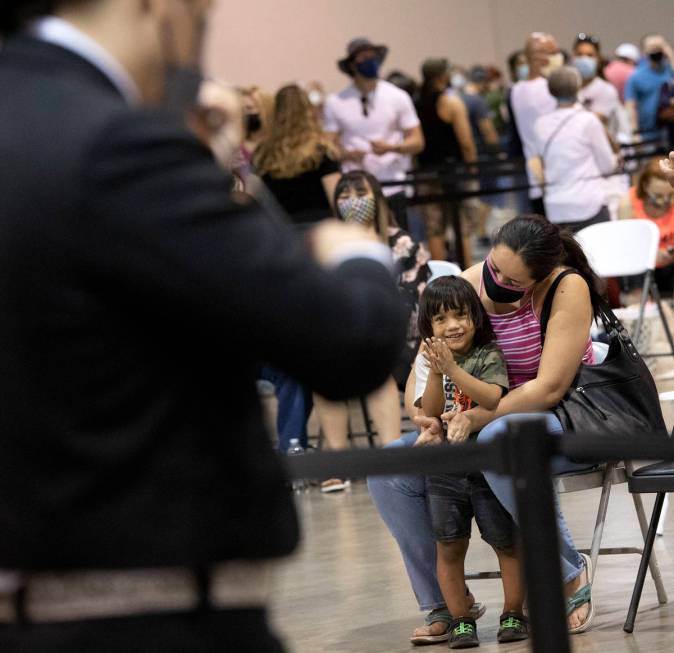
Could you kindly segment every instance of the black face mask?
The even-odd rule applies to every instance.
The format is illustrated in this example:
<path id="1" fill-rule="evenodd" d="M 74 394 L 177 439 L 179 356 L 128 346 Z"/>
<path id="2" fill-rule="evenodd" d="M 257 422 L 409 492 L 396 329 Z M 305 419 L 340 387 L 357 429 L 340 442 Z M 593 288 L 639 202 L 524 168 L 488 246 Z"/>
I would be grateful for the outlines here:
<path id="1" fill-rule="evenodd" d="M 664 57 L 664 53 L 661 51 L 655 51 L 657 52 L 653 52 L 648 55 L 650 60 L 654 63 L 658 64 L 662 62 Z"/>
<path id="2" fill-rule="evenodd" d="M 165 93 L 164 104 L 167 110 L 180 114 L 183 114 L 189 110 L 196 106 L 200 87 L 204 79 L 201 71 L 197 68 L 185 66 L 177 66 L 171 65 L 166 68 L 165 77 Z"/>
<path id="3" fill-rule="evenodd" d="M 499 283 L 494 277 L 488 258 L 483 265 L 482 276 L 484 288 L 487 295 L 493 302 L 507 304 L 516 302 L 520 300 L 524 297 L 526 290 L 516 290 L 511 287 Z"/>
<path id="4" fill-rule="evenodd" d="M 259 114 L 246 114 L 245 119 L 245 124 L 247 133 L 252 133 L 256 132 L 260 130 L 262 126 L 260 116 Z"/>

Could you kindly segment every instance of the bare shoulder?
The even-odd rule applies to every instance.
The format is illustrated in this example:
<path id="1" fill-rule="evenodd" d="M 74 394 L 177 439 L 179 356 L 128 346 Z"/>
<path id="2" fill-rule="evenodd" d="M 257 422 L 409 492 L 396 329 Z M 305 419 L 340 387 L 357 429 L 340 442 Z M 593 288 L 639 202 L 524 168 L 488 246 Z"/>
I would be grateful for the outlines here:
<path id="1" fill-rule="evenodd" d="M 450 116 L 456 115 L 457 111 L 464 111 L 464 102 L 456 95 L 447 93 L 443 93 L 438 97 L 437 106 L 438 111 Z"/>
<path id="2" fill-rule="evenodd" d="M 574 308 L 586 310 L 590 303 L 590 290 L 587 282 L 580 274 L 569 274 L 563 278 L 560 282 L 556 292 L 553 304 L 553 313 L 556 308 L 563 308 L 570 309 Z"/>
<path id="3" fill-rule="evenodd" d="M 461 276 L 465 279 L 477 290 L 479 289 L 482 272 L 483 263 L 481 262 L 470 267 L 462 272 Z"/>

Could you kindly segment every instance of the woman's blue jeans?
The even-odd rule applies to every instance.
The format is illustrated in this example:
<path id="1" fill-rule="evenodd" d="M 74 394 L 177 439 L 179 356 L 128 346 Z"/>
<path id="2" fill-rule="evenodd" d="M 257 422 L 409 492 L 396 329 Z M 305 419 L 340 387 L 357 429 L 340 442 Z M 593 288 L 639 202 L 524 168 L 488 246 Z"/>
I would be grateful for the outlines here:
<path id="1" fill-rule="evenodd" d="M 383 520 L 399 546 L 414 593 L 421 611 L 444 607 L 445 603 L 436 578 L 436 546 L 433 535 L 425 497 L 425 484 L 423 476 L 403 476 L 387 477 L 368 477 L 368 487 L 372 498 Z M 569 529 L 557 505 L 557 519 L 559 528 L 562 576 L 565 583 L 574 579 L 582 572 L 584 561 L 574 546 Z M 562 433 L 561 424 L 552 413 L 540 414 L 519 414 L 497 419 L 485 427 L 478 436 L 478 442 L 487 442 L 505 431 L 507 420 L 511 418 L 526 419 L 546 418 L 549 430 L 553 433 Z M 506 509 L 516 518 L 514 491 L 509 477 L 485 471 L 484 476 L 495 495 Z M 589 465 L 574 463 L 565 458 L 557 457 L 551 461 L 552 473 L 558 474 L 587 469 Z M 417 432 L 408 433 L 386 446 L 395 447 L 412 446 L 417 437 Z"/>

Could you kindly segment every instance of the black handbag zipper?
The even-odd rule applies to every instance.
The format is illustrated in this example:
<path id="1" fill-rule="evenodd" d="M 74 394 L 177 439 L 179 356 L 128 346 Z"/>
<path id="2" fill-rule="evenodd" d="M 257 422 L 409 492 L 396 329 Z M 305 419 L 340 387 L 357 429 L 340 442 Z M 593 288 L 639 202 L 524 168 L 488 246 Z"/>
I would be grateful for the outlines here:
<path id="1" fill-rule="evenodd" d="M 624 383 L 633 381 L 638 379 L 641 377 L 637 374 L 629 377 L 613 380 L 609 380 L 596 382 L 592 382 L 588 383 L 584 386 L 578 386 L 584 388 L 593 388 L 612 385 L 618 385 Z"/>
<path id="2" fill-rule="evenodd" d="M 587 402 L 601 417 L 604 421 L 608 419 L 606 414 L 602 410 L 590 397 L 583 386 L 577 386 L 576 390 Z"/>

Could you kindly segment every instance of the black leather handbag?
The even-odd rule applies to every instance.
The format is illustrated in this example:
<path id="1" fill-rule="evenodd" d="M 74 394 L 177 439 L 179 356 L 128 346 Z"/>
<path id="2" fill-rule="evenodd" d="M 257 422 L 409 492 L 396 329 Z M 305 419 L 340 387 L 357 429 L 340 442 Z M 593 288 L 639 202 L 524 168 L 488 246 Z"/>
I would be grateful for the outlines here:
<path id="1" fill-rule="evenodd" d="M 595 365 L 582 364 L 571 386 L 563 398 L 553 411 L 560 421 L 564 430 L 610 436 L 616 434 L 627 435 L 631 437 L 656 436 L 668 437 L 661 410 L 657 390 L 652 376 L 625 329 L 604 300 L 597 296 L 599 310 L 598 314 L 609 337 L 609 349 L 604 361 Z M 579 274 L 574 270 L 566 270 L 557 277 L 547 292 L 541 315 L 541 336 L 543 344 L 555 292 L 562 279 L 569 274 Z"/>

